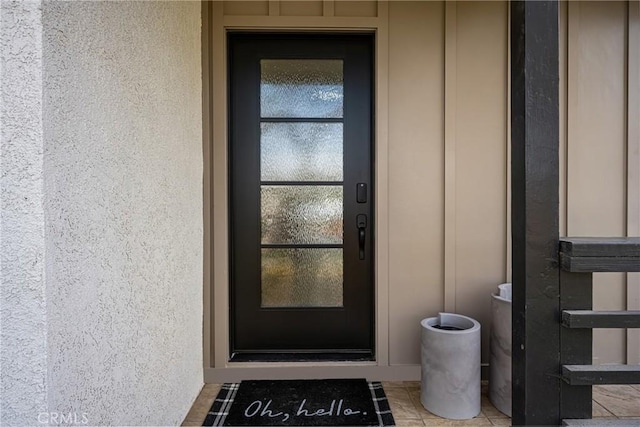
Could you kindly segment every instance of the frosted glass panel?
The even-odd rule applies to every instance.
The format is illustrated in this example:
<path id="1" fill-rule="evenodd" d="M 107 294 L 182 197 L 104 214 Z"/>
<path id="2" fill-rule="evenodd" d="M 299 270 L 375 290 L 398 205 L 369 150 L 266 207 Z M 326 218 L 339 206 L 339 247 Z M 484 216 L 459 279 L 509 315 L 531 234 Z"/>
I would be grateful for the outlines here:
<path id="1" fill-rule="evenodd" d="M 261 180 L 266 181 L 343 181 L 343 123 L 261 123 Z"/>
<path id="2" fill-rule="evenodd" d="M 341 118 L 343 114 L 343 60 L 287 59 L 268 59 L 261 61 L 261 82 L 260 89 L 262 117 L 272 117 Z"/>
<path id="3" fill-rule="evenodd" d="M 278 249 L 266 248 L 262 250 L 261 273 L 261 307 L 343 307 L 343 262 L 342 249 L 310 249 L 306 248 L 294 249 Z"/>
<path id="4" fill-rule="evenodd" d="M 270 186 L 261 186 L 261 240 L 263 244 L 343 244 L 343 188 L 339 186 Z"/>

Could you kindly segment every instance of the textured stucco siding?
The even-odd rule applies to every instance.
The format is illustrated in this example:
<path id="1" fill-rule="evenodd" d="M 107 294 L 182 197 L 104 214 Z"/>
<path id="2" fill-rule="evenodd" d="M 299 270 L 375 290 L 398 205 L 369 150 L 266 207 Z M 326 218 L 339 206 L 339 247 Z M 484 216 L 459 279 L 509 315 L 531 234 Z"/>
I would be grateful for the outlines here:
<path id="1" fill-rule="evenodd" d="M 40 2 L 12 2 L 0 1 L 0 8 L 0 267 L 0 425 L 35 425 L 38 414 L 46 410 L 46 334 L 44 213 L 43 208 L 42 66 L 42 31 Z"/>
<path id="2" fill-rule="evenodd" d="M 202 277 L 203 267 L 202 184 L 201 33 L 200 4 L 196 2 L 45 2 L 43 7 L 44 121 L 45 150 L 44 155 L 47 269 L 48 359 L 49 411 L 86 417 L 90 425 L 179 425 L 202 386 Z"/>

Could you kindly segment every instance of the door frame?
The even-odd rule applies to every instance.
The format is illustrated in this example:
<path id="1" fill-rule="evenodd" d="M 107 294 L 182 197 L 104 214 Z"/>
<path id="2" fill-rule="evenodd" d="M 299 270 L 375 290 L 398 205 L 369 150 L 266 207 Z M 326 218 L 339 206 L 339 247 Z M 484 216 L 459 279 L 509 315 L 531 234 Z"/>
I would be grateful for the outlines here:
<path id="1" fill-rule="evenodd" d="M 325 2 L 323 16 L 311 17 L 278 16 L 278 2 L 269 2 L 269 16 L 224 16 L 224 2 L 202 2 L 203 97 L 204 213 L 204 286 L 203 361 L 205 382 L 216 383 L 252 379 L 347 377 L 361 376 L 371 379 L 414 379 L 419 376 L 419 366 L 391 366 L 389 362 L 389 303 L 388 134 L 388 2 L 378 2 L 377 17 L 333 17 L 332 2 Z M 374 34 L 374 91 L 374 119 L 373 164 L 375 188 L 374 219 L 375 240 L 374 285 L 375 362 L 229 362 L 230 337 L 229 328 L 229 222 L 228 139 L 227 31 L 239 31 L 280 32 L 288 31 L 337 32 L 361 32 Z"/>
<path id="2" fill-rule="evenodd" d="M 321 360 L 372 360 L 374 337 L 373 260 L 373 197 L 358 203 L 355 188 L 360 181 L 374 189 L 372 165 L 373 75 L 373 34 L 260 32 L 228 32 L 230 62 L 229 69 L 229 116 L 230 194 L 231 308 L 230 315 L 232 348 L 230 354 L 232 361 Z M 308 242 L 294 241 L 280 241 L 273 247 L 261 237 L 262 199 L 265 184 L 278 191 L 287 191 L 305 185 L 305 190 L 324 190 L 339 191 L 342 210 L 340 217 L 341 230 L 339 239 L 314 242 L 303 252 L 319 254 L 327 250 L 341 257 L 342 299 L 339 306 L 295 306 L 263 307 L 262 302 L 261 268 L 266 250 L 273 253 L 275 247 L 299 250 Z M 265 118 L 261 111 L 262 74 L 260 64 L 263 59 L 287 60 L 291 58 L 340 61 L 343 80 L 341 84 L 344 92 L 343 114 L 338 117 L 297 118 L 295 114 Z M 341 128 L 341 177 L 279 179 L 271 176 L 268 184 L 260 173 L 261 143 L 260 130 L 264 124 L 280 120 L 291 123 L 299 119 L 298 125 L 322 124 Z M 364 229 L 365 240 L 359 257 L 358 231 L 355 219 L 363 216 L 368 223 Z"/>

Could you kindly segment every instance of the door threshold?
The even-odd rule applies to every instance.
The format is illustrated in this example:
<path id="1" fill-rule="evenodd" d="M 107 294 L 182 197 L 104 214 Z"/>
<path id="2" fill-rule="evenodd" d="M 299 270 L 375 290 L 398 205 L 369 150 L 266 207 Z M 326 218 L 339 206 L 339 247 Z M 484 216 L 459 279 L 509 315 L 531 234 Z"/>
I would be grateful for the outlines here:
<path id="1" fill-rule="evenodd" d="M 241 352 L 235 353 L 230 357 L 230 362 L 362 362 L 375 361 L 372 351 L 349 351 L 347 352 Z"/>

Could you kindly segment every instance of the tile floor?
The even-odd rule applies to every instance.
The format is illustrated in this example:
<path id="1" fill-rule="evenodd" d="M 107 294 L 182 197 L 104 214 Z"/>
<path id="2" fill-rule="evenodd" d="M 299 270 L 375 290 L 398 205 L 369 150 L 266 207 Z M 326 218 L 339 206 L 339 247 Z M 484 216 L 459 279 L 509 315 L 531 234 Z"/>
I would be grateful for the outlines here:
<path id="1" fill-rule="evenodd" d="M 495 408 L 490 402 L 487 396 L 487 385 L 483 383 L 481 415 L 469 420 L 458 421 L 442 419 L 425 410 L 420 402 L 420 382 L 383 382 L 384 388 L 390 404 L 397 426 L 401 427 L 426 426 L 511 426 L 511 420 Z M 640 385 L 609 385 L 607 386 L 594 386 L 593 391 L 593 418 L 637 418 L 640 426 Z M 221 385 L 211 384 L 206 384 L 183 422 L 183 426 L 201 426 L 207 413 L 219 391 Z"/>

